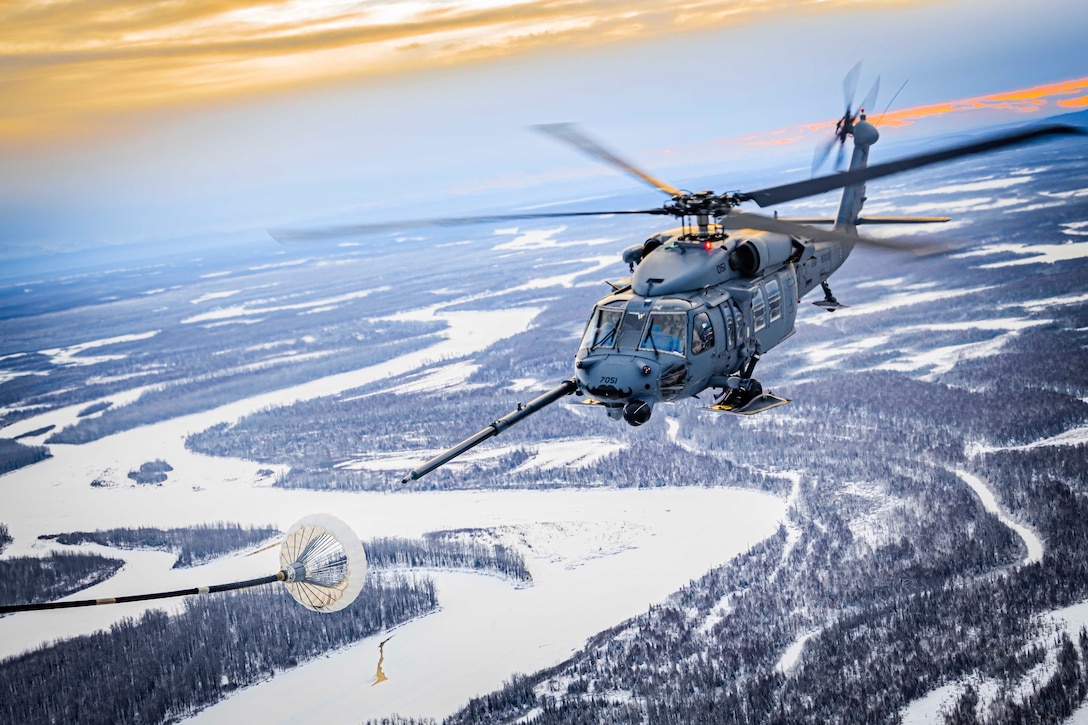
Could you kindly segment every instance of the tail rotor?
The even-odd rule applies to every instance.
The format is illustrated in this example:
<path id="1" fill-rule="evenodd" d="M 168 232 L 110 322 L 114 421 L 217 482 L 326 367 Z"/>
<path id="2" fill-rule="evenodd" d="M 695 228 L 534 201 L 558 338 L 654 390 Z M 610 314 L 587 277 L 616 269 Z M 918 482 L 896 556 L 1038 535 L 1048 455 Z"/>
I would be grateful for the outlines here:
<path id="1" fill-rule="evenodd" d="M 838 172 L 844 169 L 846 139 L 853 136 L 854 127 L 857 121 L 864 118 L 867 109 L 874 106 L 879 92 L 880 78 L 878 77 L 864 99 L 861 106 L 855 109 L 854 102 L 862 64 L 860 60 L 846 75 L 843 82 L 844 102 L 845 111 L 837 121 L 833 137 L 825 144 L 818 146 L 814 154 L 811 173 L 815 177 L 825 163 L 837 143 L 839 147 L 836 155 L 835 168 Z"/>

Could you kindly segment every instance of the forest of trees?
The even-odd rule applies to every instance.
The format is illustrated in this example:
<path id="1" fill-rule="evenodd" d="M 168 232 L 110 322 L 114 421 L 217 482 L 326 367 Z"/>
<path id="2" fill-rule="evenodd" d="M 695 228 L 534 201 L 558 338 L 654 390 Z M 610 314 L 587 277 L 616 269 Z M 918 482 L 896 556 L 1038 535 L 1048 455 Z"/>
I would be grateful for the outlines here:
<path id="1" fill-rule="evenodd" d="M 148 484 L 157 485 L 166 481 L 168 477 L 168 473 L 174 470 L 166 461 L 159 459 L 155 460 L 142 463 L 139 469 L 128 472 L 127 477 L 139 484 Z"/>
<path id="2" fill-rule="evenodd" d="M 0 661 L 0 722 L 38 723 L 43 722 L 161 722 L 186 716 L 222 698 L 229 692 L 430 611 L 440 604 L 432 579 L 409 573 L 411 568 L 443 568 L 495 573 L 525 583 L 532 580 L 520 554 L 508 548 L 466 542 L 464 532 L 434 532 L 419 540 L 382 538 L 364 542 L 369 566 L 366 586 L 353 605 L 332 614 L 313 613 L 297 604 L 277 586 L 189 599 L 183 614 L 173 617 L 151 610 L 138 619 L 129 619 L 104 631 L 40 648 L 34 652 Z M 137 529 L 56 535 L 58 543 L 76 544 L 91 541 L 108 546 L 154 548 L 185 546 L 191 557 L 235 549 L 239 540 L 261 541 L 278 532 L 270 528 L 242 529 L 236 525 L 219 524 L 190 530 Z M 60 567 L 96 559 L 114 563 L 110 576 L 122 562 L 84 554 L 58 554 L 41 561 L 40 577 L 33 583 L 13 582 L 12 593 L 33 585 L 44 592 L 31 601 L 46 601 L 62 595 Z M 96 678 L 89 689 L 84 674 L 103 662 L 110 662 L 109 673 Z M 8 593 L 7 560 L 0 560 L 1 593 Z"/>
<path id="3" fill-rule="evenodd" d="M 0 438 L 0 475 L 43 460 L 51 455 L 46 447 L 35 445 L 26 445 L 9 438 Z"/>
<path id="4" fill-rule="evenodd" d="M 505 577 L 522 582 L 532 582 L 532 577 L 521 554 L 516 550 L 502 546 L 477 543 L 469 536 L 458 535 L 466 532 L 429 532 L 420 540 L 393 537 L 375 538 L 363 543 L 369 565 L 380 568 L 393 567 L 463 569 L 497 573 Z"/>
<path id="5" fill-rule="evenodd" d="M 91 543 L 122 549 L 144 549 L 171 552 L 178 556 L 173 568 L 182 568 L 200 565 L 221 556 L 255 546 L 280 534 L 277 528 L 270 526 L 243 526 L 234 523 L 214 522 L 183 528 L 163 529 L 148 527 L 87 532 L 80 531 L 39 536 L 44 540 L 54 540 L 58 543 L 68 545 Z"/>
<path id="6" fill-rule="evenodd" d="M 208 350 L 194 351 L 173 374 L 188 371 L 190 375 L 143 394 L 137 403 L 105 409 L 96 417 L 81 417 L 78 422 L 53 433 L 45 442 L 72 444 L 85 443 L 125 430 L 212 408 L 274 389 L 292 386 L 322 377 L 356 369 L 369 363 L 376 363 L 435 342 L 427 335 L 437 327 L 433 324 L 401 323 L 392 328 L 355 342 L 356 348 L 334 350 L 329 354 L 287 365 L 241 365 L 226 370 L 208 369 Z"/>
<path id="7" fill-rule="evenodd" d="M 74 552 L 59 552 L 44 557 L 20 556 L 0 559 L 0 605 L 11 605 L 46 602 L 58 599 L 107 580 L 125 563 L 121 560 L 90 553 Z"/>
<path id="8" fill-rule="evenodd" d="M 71 723 L 168 722 L 185 717 L 223 698 L 230 691 L 256 682 L 432 610 L 438 605 L 433 583 L 425 577 L 371 574 L 363 591 L 353 604 L 335 613 L 315 613 L 300 606 L 279 586 L 200 596 L 189 600 L 184 611 L 176 617 L 151 609 L 137 619 L 126 619 L 105 631 L 73 638 L 0 662 L 0 721 L 14 723 Z"/>
<path id="9" fill-rule="evenodd" d="M 954 693 L 941 715 L 951 723 L 1064 722 L 1088 694 L 1088 632 L 1054 622 L 1053 611 L 1088 601 L 1088 444 L 1038 445 L 1050 436 L 1088 426 L 1088 307 L 1083 288 L 1088 259 L 1003 267 L 983 266 L 1024 256 L 1013 253 L 897 259 L 859 248 L 833 281 L 838 298 L 852 308 L 831 316 L 804 305 L 796 335 L 763 356 L 756 373 L 766 388 L 792 399 L 792 404 L 745 420 L 704 412 L 708 399 L 659 405 L 649 423 L 635 430 L 564 400 L 484 444 L 509 447 L 503 455 L 437 471 L 403 488 L 399 472 L 366 469 L 366 456 L 432 451 L 457 442 L 534 395 L 512 381 L 536 380 L 541 392 L 569 376 L 579 328 L 604 286 L 491 293 L 546 264 L 576 270 L 579 262 L 546 248 L 493 265 L 434 246 L 442 271 L 425 272 L 413 255 L 365 261 L 397 284 L 356 307 L 301 318 L 288 307 L 252 326 L 217 327 L 168 319 L 140 329 L 163 329 L 150 343 L 115 346 L 130 358 L 84 368 L 55 366 L 37 352 L 9 361 L 12 370 L 49 371 L 0 385 L 5 422 L 34 409 L 95 400 L 132 386 L 112 376 L 142 375 L 167 385 L 129 406 L 112 406 L 49 439 L 73 443 L 410 352 L 434 341 L 443 324 L 392 322 L 385 317 L 411 306 L 463 297 L 461 308 L 527 305 L 542 310 L 529 329 L 474 356 L 469 385 L 415 393 L 396 388 L 434 369 L 263 412 L 189 436 L 192 451 L 257 460 L 268 470 L 288 470 L 276 484 L 288 488 L 419 491 L 484 488 L 735 486 L 766 490 L 789 500 L 787 517 L 778 532 L 636 616 L 594 636 L 570 658 L 542 671 L 512 676 L 505 687 L 472 699 L 449 722 L 896 723 L 907 706 L 943 686 Z M 294 654 L 295 608 L 274 588 L 259 595 L 199 599 L 174 620 L 157 614 L 0 663 L 0 721 L 66 721 L 81 706 L 85 722 L 180 718 L 236 687 L 305 660 Z M 986 177 L 1018 178 L 1017 199 L 1047 201 L 1044 215 L 1005 208 L 967 211 L 964 228 L 981 244 L 1054 245 L 1069 238 L 1062 228 L 1088 220 L 1088 155 L 1057 144 L 1004 154 L 1005 166 L 972 159 L 926 175 L 933 189 Z M 451 531 L 416 540 L 386 539 L 368 543 L 375 574 L 387 585 L 407 566 L 483 566 L 521 582 L 524 563 L 514 550 L 478 550 Z M 539 442 L 604 441 L 622 448 L 584 467 L 528 468 Z M 68 663 L 105 660 L 141 662 L 103 681 L 110 694 L 98 710 Z M 1006 513 L 1045 543 L 1041 561 L 1028 563 L 1026 542 L 986 507 L 957 471 L 978 475 Z M 248 300 L 256 307 L 332 294 L 286 274 L 274 279 L 276 301 Z M 435 606 L 434 588 L 421 576 L 397 588 L 404 613 Z M 306 657 L 373 630 L 353 625 L 333 637 L 320 618 Z M 87 319 L 74 312 L 56 315 L 48 334 L 77 338 Z M 22 333 L 30 350 L 56 346 L 35 328 Z M 63 674 L 54 694 L 40 692 L 50 667 Z M 318 356 L 285 366 L 271 363 L 287 351 Z M 188 291 L 164 315 L 192 314 Z M 132 331 L 110 317 L 101 335 Z M 154 660 L 165 627 L 170 656 Z M 336 293 L 354 288 L 346 275 L 335 277 Z M 942 203 L 964 198 L 942 190 Z M 196 644 L 210 631 L 207 654 Z"/>

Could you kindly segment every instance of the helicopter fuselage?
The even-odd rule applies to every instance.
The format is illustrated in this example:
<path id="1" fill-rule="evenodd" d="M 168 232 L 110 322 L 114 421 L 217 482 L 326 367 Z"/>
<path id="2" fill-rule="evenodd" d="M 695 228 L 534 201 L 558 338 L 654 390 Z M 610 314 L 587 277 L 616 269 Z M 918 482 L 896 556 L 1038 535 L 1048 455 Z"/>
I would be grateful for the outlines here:
<path id="1" fill-rule="evenodd" d="M 814 304 L 830 312 L 842 307 L 826 283 L 858 243 L 917 251 L 915 244 L 859 237 L 855 228 L 862 223 L 928 223 L 948 220 L 935 217 L 861 218 L 866 180 L 1056 135 L 1086 134 L 1076 127 L 1056 125 L 1016 132 L 868 167 L 868 152 L 880 135 L 862 111 L 855 122 L 848 100 L 846 131 L 836 137 L 840 143 L 852 136 L 853 148 L 849 172 L 748 192 L 684 192 L 637 169 L 567 125 L 543 127 L 548 133 L 672 196 L 661 209 L 602 212 L 560 212 L 430 220 L 425 224 L 476 223 L 513 219 L 630 214 L 670 215 L 695 224 L 658 233 L 622 252 L 633 273 L 630 279 L 610 283 L 614 291 L 596 302 L 574 360 L 575 375 L 411 471 L 402 482 L 414 481 L 540 410 L 574 393 L 606 409 L 608 416 L 639 426 L 648 420 L 656 403 L 694 396 L 709 388 L 722 389 L 711 410 L 752 415 L 790 401 L 765 392 L 752 373 L 759 356 L 793 335 L 798 302 L 816 287 L 822 285 L 825 297 Z M 736 205 L 751 200 L 764 207 L 841 188 L 843 193 L 835 219 L 781 219 L 737 211 Z M 331 235 L 388 229 L 389 224 L 335 228 Z M 289 238 L 313 238 L 313 234 L 295 232 Z M 812 225 L 833 224 L 829 232 Z"/>
<path id="2" fill-rule="evenodd" d="M 725 388 L 755 355 L 770 349 L 793 334 L 798 300 L 835 270 L 849 252 L 834 242 L 812 242 L 770 232 L 739 230 L 727 234 L 711 226 L 702 240 L 680 228 L 653 235 L 640 248 L 629 248 L 624 258 L 638 264 L 631 279 L 615 283 L 616 291 L 596 303 L 575 358 L 575 377 L 580 393 L 606 408 L 610 416 L 638 426 L 646 420 L 655 403 L 693 396 L 709 387 Z"/>

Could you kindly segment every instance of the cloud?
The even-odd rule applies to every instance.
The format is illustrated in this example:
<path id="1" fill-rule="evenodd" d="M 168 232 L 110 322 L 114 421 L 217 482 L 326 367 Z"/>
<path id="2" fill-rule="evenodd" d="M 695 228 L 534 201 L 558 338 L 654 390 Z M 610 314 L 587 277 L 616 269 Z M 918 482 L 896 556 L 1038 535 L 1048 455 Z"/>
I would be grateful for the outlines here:
<path id="1" fill-rule="evenodd" d="M 722 0 L 661 3 L 656 0 L 361 0 L 34 0 L 0 6 L 0 89 L 6 102 L 0 106 L 0 144 L 12 145 L 37 139 L 49 142 L 59 134 L 100 131 L 120 114 L 175 107 L 241 94 L 259 94 L 312 84 L 487 60 L 544 48 L 586 47 L 740 23 L 801 6 L 823 13 L 860 4 L 843 0 L 801 2 Z M 891 6 L 899 0 L 861 0 L 865 6 Z"/>
<path id="2" fill-rule="evenodd" d="M 909 126 L 928 118 L 982 112 L 1041 113 L 1046 109 L 1082 108 L 1088 106 L 1088 95 L 1079 95 L 1088 90 L 1088 77 L 1084 77 L 992 94 L 901 109 L 870 119 L 882 127 L 900 127 Z M 786 145 L 798 142 L 812 143 L 814 138 L 830 139 L 829 130 L 835 127 L 835 120 L 801 125 L 733 139 L 721 139 L 719 143 L 741 144 L 747 146 L 765 146 Z"/>

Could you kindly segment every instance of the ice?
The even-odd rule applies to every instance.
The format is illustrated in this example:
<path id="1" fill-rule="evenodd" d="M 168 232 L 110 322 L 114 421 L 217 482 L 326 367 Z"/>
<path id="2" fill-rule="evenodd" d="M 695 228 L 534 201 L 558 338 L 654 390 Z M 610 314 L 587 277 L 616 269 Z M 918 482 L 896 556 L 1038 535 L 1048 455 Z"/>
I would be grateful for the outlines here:
<path id="1" fill-rule="evenodd" d="M 387 291 L 390 287 L 378 287 L 372 289 L 356 291 L 333 297 L 289 304 L 255 307 L 244 304 L 230 307 L 220 308 L 188 317 L 181 320 L 182 324 L 188 324 L 221 320 L 245 316 L 263 315 L 275 312 L 301 310 L 312 310 L 316 308 L 323 308 L 334 309 L 337 304 L 363 298 L 377 292 Z"/>
<path id="2" fill-rule="evenodd" d="M 542 442 L 529 447 L 532 451 L 531 457 L 512 471 L 512 475 L 535 469 L 548 469 L 561 467 L 582 468 L 593 464 L 605 457 L 623 449 L 623 444 L 603 438 L 589 438 Z"/>
<path id="3" fill-rule="evenodd" d="M 1002 450 L 1027 450 L 1040 447 L 1053 446 L 1068 446 L 1088 443 L 1088 426 L 1078 426 L 1063 432 L 1059 434 L 1028 443 L 1016 446 L 1006 446 L 994 447 L 977 443 L 971 446 L 968 452 L 974 455 Z"/>
<path id="4" fill-rule="evenodd" d="M 1004 198 L 995 200 L 990 197 L 977 197 L 965 199 L 928 202 L 903 206 L 901 212 L 908 215 L 921 214 L 931 215 L 937 213 L 952 214 L 999 209 L 1022 204 L 1024 200 L 1016 198 Z M 946 229 L 948 225 L 944 225 L 941 229 Z"/>
<path id="5" fill-rule="evenodd" d="M 207 293 L 189 301 L 194 305 L 213 300 L 228 298 L 240 294 L 242 290 L 238 289 L 239 290 L 230 290 L 217 292 Z"/>
<path id="6" fill-rule="evenodd" d="M 935 188 L 904 192 L 908 196 L 924 196 L 1004 189 L 1031 181 L 1033 177 L 1029 175 L 1019 175 L 1008 177 L 987 179 L 959 184 L 953 184 Z"/>
<path id="7" fill-rule="evenodd" d="M 143 333 L 130 334 L 93 340 L 61 348 L 42 349 L 40 353 L 51 358 L 51 363 L 56 366 L 79 365 L 90 365 L 113 360 L 125 359 L 127 355 L 107 355 L 88 357 L 80 355 L 85 351 L 122 343 L 146 340 L 159 334 L 162 330 L 154 330 Z"/>
<path id="8" fill-rule="evenodd" d="M 616 255 L 604 255 L 580 260 L 580 263 L 585 264 L 586 268 L 573 272 L 550 277 L 533 279 L 507 291 L 511 292 L 524 291 L 554 287 L 572 288 L 579 278 L 600 271 L 617 263 Z"/>
<path id="9" fill-rule="evenodd" d="M 810 639 L 818 634 L 820 630 L 811 630 L 801 634 L 784 652 L 775 666 L 775 670 L 781 673 L 789 675 L 796 666 L 805 646 Z"/>
<path id="10" fill-rule="evenodd" d="M 955 469 L 954 473 L 962 479 L 975 493 L 979 498 L 985 510 L 995 515 L 1001 522 L 1012 530 L 1023 542 L 1027 551 L 1026 557 L 1020 564 L 1025 565 L 1041 562 L 1044 551 L 1043 542 L 1033 530 L 1011 519 L 998 503 L 995 495 L 987 486 L 983 480 L 961 469 Z"/>
<path id="11" fill-rule="evenodd" d="M 807 324 L 826 324 L 832 318 L 837 319 L 886 311 L 892 309 L 920 304 L 926 304 L 971 294 L 990 289 L 989 287 L 973 287 L 975 288 L 906 292 L 888 295 L 869 303 L 861 304 L 838 310 L 834 315 L 826 315 L 814 316 L 806 320 Z"/>
<path id="12" fill-rule="evenodd" d="M 532 230 L 521 233 L 513 240 L 496 245 L 493 249 L 498 250 L 532 250 L 562 248 L 586 246 L 598 246 L 612 244 L 617 240 L 613 238 L 595 238 L 578 240 L 558 241 L 552 237 L 566 230 L 566 225 L 546 230 Z M 506 234 L 517 234 L 519 230 L 515 229 L 495 230 L 495 235 Z M 615 255 L 611 258 L 615 261 Z"/>
<path id="13" fill-rule="evenodd" d="M 515 671 L 532 671 L 565 660 L 597 632 L 641 612 L 722 559 L 727 560 L 773 532 L 783 511 L 781 500 L 760 493 L 714 489 L 673 489 L 668 492 L 608 491 L 508 492 L 506 503 L 485 514 L 479 505 L 495 503 L 503 494 L 476 492 L 436 499 L 419 514 L 433 529 L 492 524 L 520 529 L 531 548 L 524 548 L 535 586 L 519 589 L 496 578 L 449 572 L 436 574 L 441 611 L 398 628 L 385 648 L 383 669 L 389 679 L 376 688 L 370 686 L 378 657 L 377 644 L 388 632 L 243 691 L 199 714 L 195 720 L 214 723 L 258 719 L 289 721 L 363 719 L 390 715 L 443 717 L 474 696 L 496 689 Z M 612 547 L 602 555 L 592 549 L 594 540 Z M 306 698 L 280 698 L 281 692 L 306 692 Z M 443 509 L 444 521 L 433 520 L 436 510 Z M 417 514 L 404 510 L 409 520 Z"/>
<path id="14" fill-rule="evenodd" d="M 1044 202 L 1031 204 L 1022 207 L 1007 209 L 1005 213 L 1016 213 L 1036 211 L 1051 208 L 1060 207 L 1064 205 L 1064 202 L 1057 201 L 1059 202 Z"/>
<path id="15" fill-rule="evenodd" d="M 993 269 L 1005 267 L 1042 263 L 1052 264 L 1056 262 L 1088 257 L 1088 242 L 1076 242 L 1071 241 L 1058 244 L 1026 244 L 1010 243 L 987 245 L 975 250 L 956 255 L 958 259 L 1004 253 L 1027 255 L 1022 258 L 980 265 L 980 269 Z"/>
<path id="16" fill-rule="evenodd" d="M 944 721 L 944 714 L 954 705 L 962 690 L 962 685 L 958 683 L 951 683 L 934 690 L 908 704 L 901 712 L 901 725 L 929 725 Z"/>
<path id="17" fill-rule="evenodd" d="M 925 379 L 933 379 L 948 372 L 959 362 L 988 357 L 998 354 L 1016 333 L 1011 332 L 986 341 L 957 345 L 943 346 L 926 351 L 900 357 L 880 364 L 875 369 L 905 372 L 910 372 L 928 369 Z"/>

